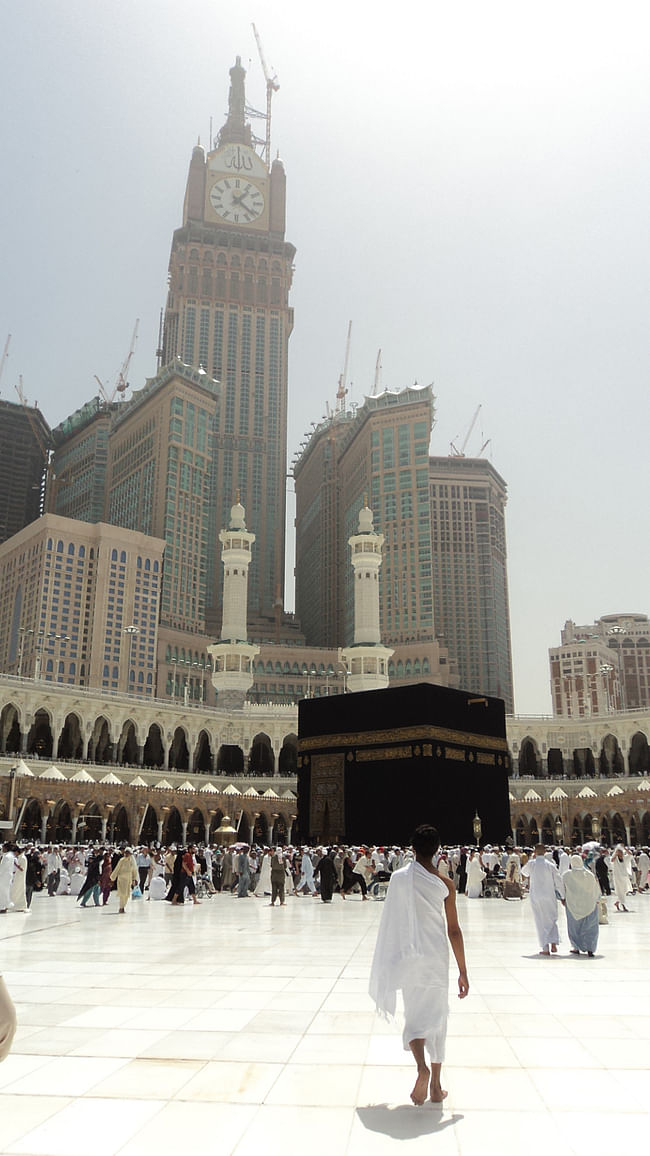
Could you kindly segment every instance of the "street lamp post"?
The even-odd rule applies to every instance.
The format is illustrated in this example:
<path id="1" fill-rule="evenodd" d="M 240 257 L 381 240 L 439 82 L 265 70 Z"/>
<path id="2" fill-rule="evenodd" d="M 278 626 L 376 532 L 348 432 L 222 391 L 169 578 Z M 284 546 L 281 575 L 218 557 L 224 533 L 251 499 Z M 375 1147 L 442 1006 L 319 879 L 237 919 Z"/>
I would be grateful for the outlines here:
<path id="1" fill-rule="evenodd" d="M 130 636 L 129 653 L 129 658 L 127 678 L 127 690 L 130 690 L 131 678 L 131 672 L 133 669 L 133 682 L 135 691 L 135 682 L 134 655 L 136 638 L 139 633 L 139 628 L 132 624 L 124 628 L 123 633 Z"/>
<path id="2" fill-rule="evenodd" d="M 19 647 L 18 664 L 17 676 L 22 677 L 22 668 L 24 651 L 25 639 L 26 635 L 34 635 L 35 632 L 33 628 L 26 629 L 21 627 L 19 630 L 20 643 Z"/>

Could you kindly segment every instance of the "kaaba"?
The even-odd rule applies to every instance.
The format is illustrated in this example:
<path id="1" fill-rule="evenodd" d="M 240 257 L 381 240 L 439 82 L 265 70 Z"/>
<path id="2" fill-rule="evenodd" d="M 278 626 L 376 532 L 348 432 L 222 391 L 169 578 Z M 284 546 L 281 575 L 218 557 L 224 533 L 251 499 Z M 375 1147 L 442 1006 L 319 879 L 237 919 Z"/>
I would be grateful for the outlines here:
<path id="1" fill-rule="evenodd" d="M 504 702 L 499 699 L 424 683 L 406 686 L 302 700 L 299 704 L 298 762 L 298 820 L 302 842 L 406 845 L 418 824 L 429 823 L 438 829 L 443 845 L 502 843 L 511 835 L 508 777 L 510 761 L 506 737 Z"/>

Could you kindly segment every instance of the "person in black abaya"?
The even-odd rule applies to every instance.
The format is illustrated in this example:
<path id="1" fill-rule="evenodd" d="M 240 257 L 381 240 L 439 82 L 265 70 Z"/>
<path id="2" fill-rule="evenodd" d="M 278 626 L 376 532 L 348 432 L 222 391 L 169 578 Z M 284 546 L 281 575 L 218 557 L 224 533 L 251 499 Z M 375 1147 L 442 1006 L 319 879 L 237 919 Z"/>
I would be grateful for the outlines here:
<path id="1" fill-rule="evenodd" d="M 99 883 L 100 872 L 103 856 L 103 852 L 97 851 L 92 854 L 88 864 L 86 877 L 80 890 L 78 898 L 82 907 L 85 907 L 92 897 L 95 906 L 100 906 L 100 881 Z"/>
<path id="2" fill-rule="evenodd" d="M 184 901 L 184 897 L 185 877 L 183 869 L 183 849 L 178 847 L 176 854 L 173 867 L 171 885 L 165 899 L 172 902 L 176 899 L 176 903 Z"/>
<path id="3" fill-rule="evenodd" d="M 329 852 L 321 857 L 314 870 L 314 875 L 320 877 L 320 896 L 322 901 L 326 903 L 331 902 L 334 888 L 337 883 L 337 878 L 336 869 L 333 860 L 333 853 Z"/>
<path id="4" fill-rule="evenodd" d="M 466 892 L 467 878 L 467 851 L 465 847 L 461 847 L 460 851 L 457 877 L 458 881 L 457 886 L 458 893 L 463 894 Z"/>

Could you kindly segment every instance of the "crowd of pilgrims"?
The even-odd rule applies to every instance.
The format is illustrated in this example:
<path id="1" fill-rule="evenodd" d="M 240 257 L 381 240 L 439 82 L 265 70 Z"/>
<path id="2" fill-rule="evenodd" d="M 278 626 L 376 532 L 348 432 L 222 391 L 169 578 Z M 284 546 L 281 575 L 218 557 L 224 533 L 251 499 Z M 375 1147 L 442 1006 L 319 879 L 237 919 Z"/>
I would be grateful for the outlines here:
<path id="1" fill-rule="evenodd" d="M 412 850 L 398 847 L 260 847 L 239 843 L 232 846 L 113 847 L 109 846 L 42 846 L 5 843 L 0 861 L 0 913 L 29 911 L 33 893 L 76 896 L 81 907 L 106 906 L 115 890 L 121 914 L 130 898 L 166 900 L 173 905 L 199 901 L 220 892 L 233 894 L 238 898 L 268 898 L 271 904 L 285 905 L 287 894 L 319 898 L 327 904 L 336 892 L 342 898 L 359 891 L 364 902 L 370 894 L 382 899 L 393 871 L 413 860 Z M 487 845 L 483 848 L 442 848 L 436 859 L 437 872 L 453 880 L 458 892 L 470 898 L 501 896 L 506 899 L 522 899 L 529 884 L 525 868 L 533 849 Z M 650 849 L 618 846 L 611 851 L 592 841 L 579 850 L 584 866 L 596 876 L 602 895 L 616 894 L 616 909 L 625 912 L 627 895 L 649 890 Z M 554 847 L 545 853 L 563 875 L 570 867 L 570 848 Z"/>

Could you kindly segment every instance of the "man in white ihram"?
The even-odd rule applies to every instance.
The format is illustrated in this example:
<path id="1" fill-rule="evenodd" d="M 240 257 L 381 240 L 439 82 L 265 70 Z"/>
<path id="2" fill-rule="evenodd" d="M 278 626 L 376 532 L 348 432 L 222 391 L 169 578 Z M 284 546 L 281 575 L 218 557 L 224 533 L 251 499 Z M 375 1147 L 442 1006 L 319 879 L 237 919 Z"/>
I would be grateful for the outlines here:
<path id="1" fill-rule="evenodd" d="M 469 990 L 462 934 L 458 922 L 453 881 L 440 875 L 432 862 L 440 841 L 435 828 L 424 825 L 418 827 L 413 837 L 415 860 L 392 874 L 382 915 L 371 971 L 369 990 L 379 1012 L 386 1017 L 394 1015 L 396 1006 L 396 990 L 402 989 L 405 1018 L 403 1037 L 404 1050 L 412 1052 L 417 1068 L 417 1078 L 410 1098 L 416 1106 L 423 1104 L 429 1094 L 431 1101 L 441 1103 L 448 1093 L 441 1087 L 441 1065 L 444 1059 L 448 1010 L 448 990 L 449 940 L 459 969 L 458 994 L 462 1000 Z M 429 1054 L 432 1070 L 426 1065 L 425 1046 Z"/>
<path id="2" fill-rule="evenodd" d="M 535 855 L 521 869 L 522 874 L 530 879 L 530 901 L 540 945 L 540 954 L 547 956 L 556 953 L 559 940 L 559 932 L 557 920 L 558 910 L 558 896 L 564 905 L 565 889 L 563 879 L 554 862 L 546 858 L 546 848 L 542 843 L 535 846 Z"/>

